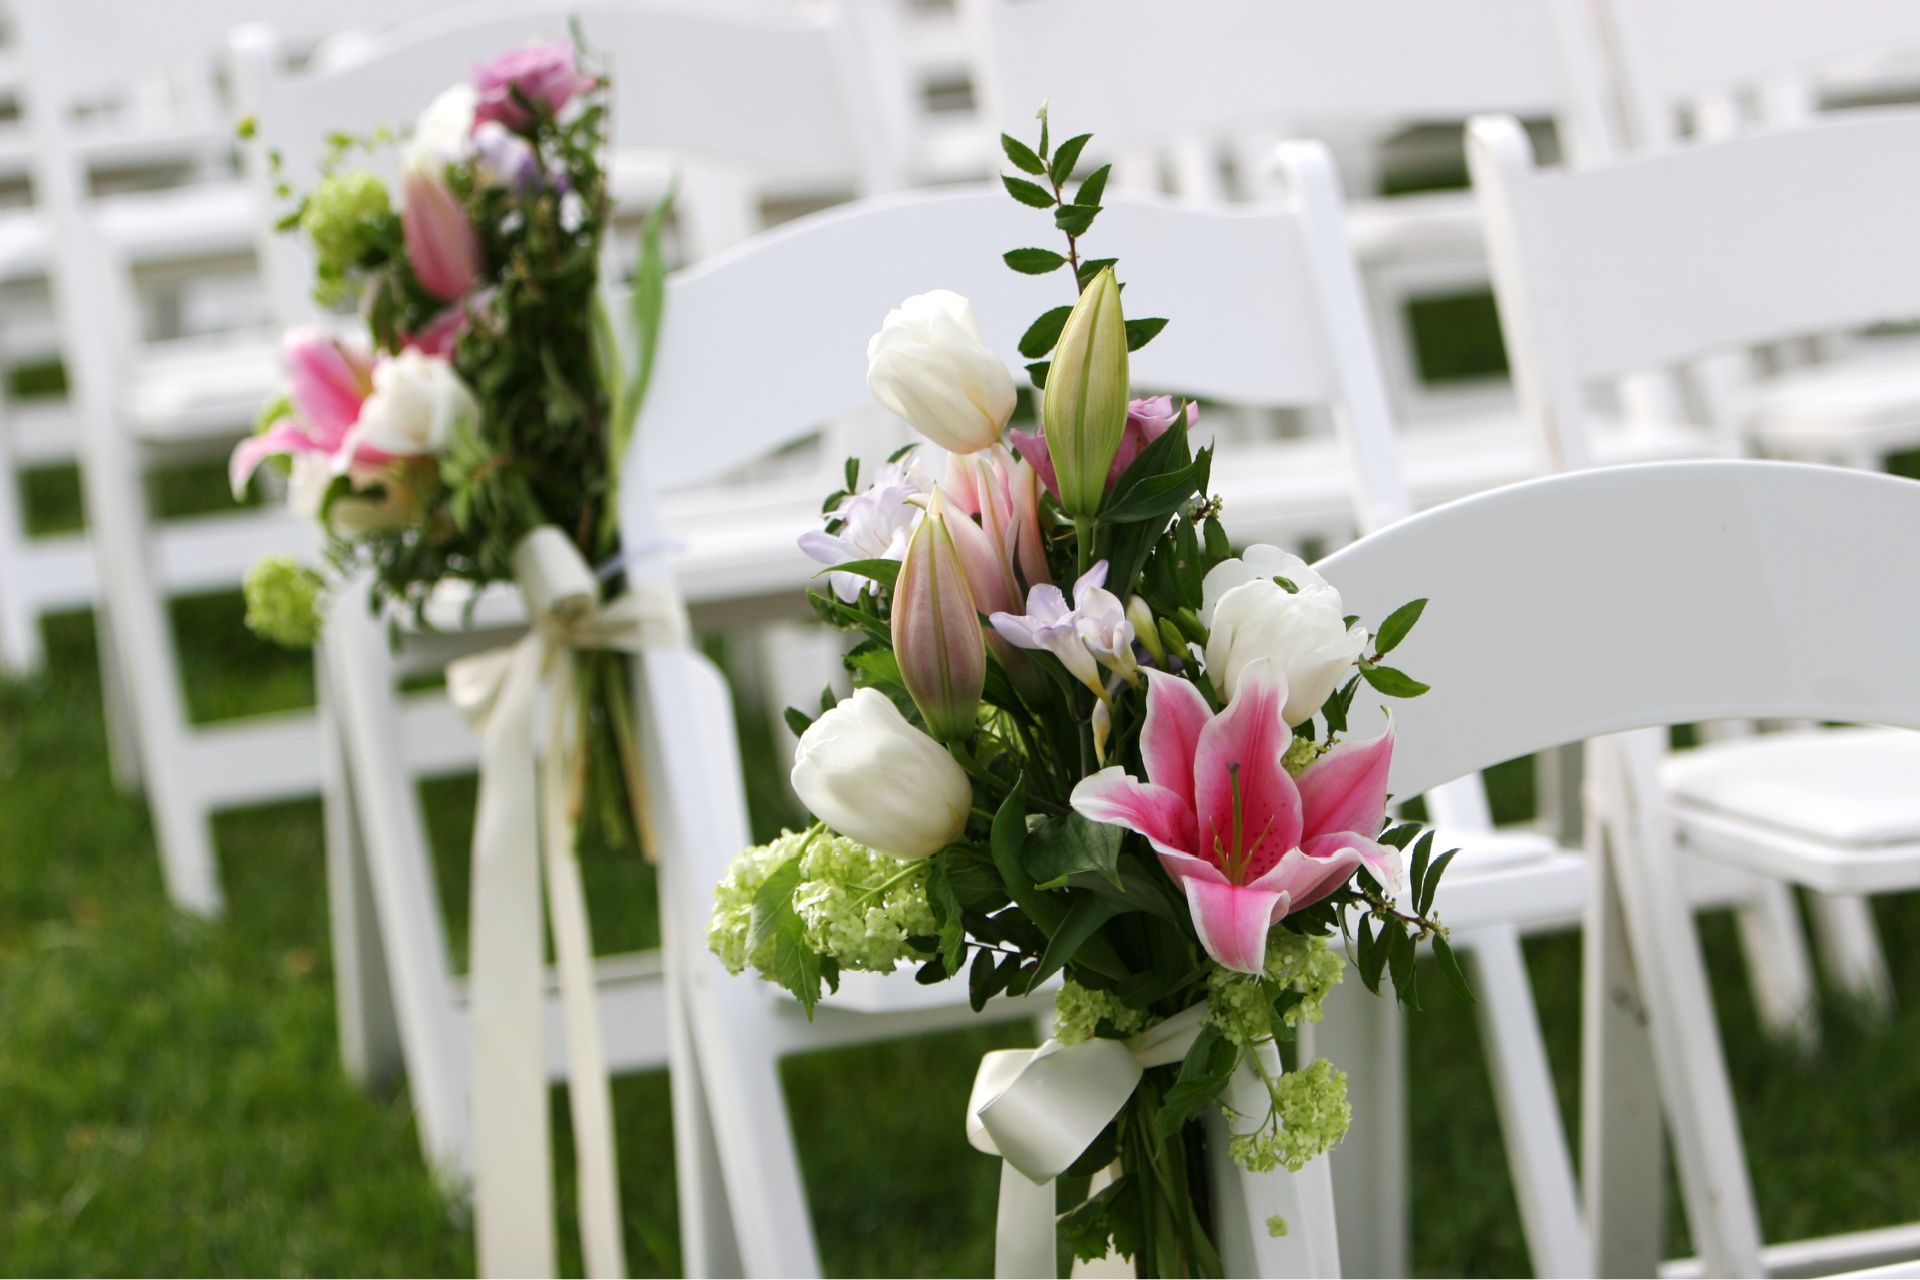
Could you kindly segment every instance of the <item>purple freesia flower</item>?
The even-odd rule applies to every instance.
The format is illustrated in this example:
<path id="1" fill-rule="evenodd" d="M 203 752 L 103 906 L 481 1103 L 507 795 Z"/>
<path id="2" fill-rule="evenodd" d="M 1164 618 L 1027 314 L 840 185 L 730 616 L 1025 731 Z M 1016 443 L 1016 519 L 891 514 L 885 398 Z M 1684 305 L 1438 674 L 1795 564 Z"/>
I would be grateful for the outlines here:
<path id="1" fill-rule="evenodd" d="M 903 560 L 912 533 L 924 511 L 910 500 L 930 493 L 934 485 L 911 461 L 882 465 L 873 484 L 859 494 L 843 499 L 832 515 L 842 523 L 837 535 L 821 530 L 809 530 L 798 538 L 799 548 L 816 561 L 830 566 L 862 559 Z M 828 577 L 835 594 L 844 602 L 853 603 L 872 580 L 853 573 L 835 572 Z"/>
<path id="2" fill-rule="evenodd" d="M 1133 678 L 1133 628 L 1119 599 L 1103 588 L 1109 563 L 1101 559 L 1074 583 L 1072 608 L 1059 588 L 1048 583 L 1030 588 L 1025 616 L 996 611 L 989 620 L 998 635 L 1017 648 L 1048 651 L 1056 656 L 1069 672 L 1104 699 L 1106 695 L 1099 667 L 1103 661 L 1121 675 Z"/>
<path id="3" fill-rule="evenodd" d="M 1172 395 L 1163 395 L 1130 401 L 1124 433 L 1109 470 L 1105 486 L 1110 489 L 1144 448 L 1162 435 L 1172 424 L 1177 414 Z M 1035 468 L 1049 491 L 1058 501 L 1059 489 L 1048 446 L 1043 435 L 1030 435 L 1018 429 L 1009 431 L 1009 439 L 1022 458 Z M 1190 402 L 1186 405 L 1188 429 L 1197 424 L 1198 406 Z"/>
<path id="4" fill-rule="evenodd" d="M 597 79 L 578 71 L 574 48 L 566 42 L 546 42 L 508 51 L 474 69 L 473 82 L 480 95 L 475 114 L 476 124 L 495 120 L 510 129 L 523 129 L 534 118 L 520 100 L 543 107 L 548 113 L 558 113 L 573 97 L 595 86 Z"/>
<path id="5" fill-rule="evenodd" d="M 539 158 L 531 144 L 496 120 L 486 120 L 476 126 L 472 135 L 477 174 L 484 182 L 520 193 L 539 180 L 542 172 Z"/>

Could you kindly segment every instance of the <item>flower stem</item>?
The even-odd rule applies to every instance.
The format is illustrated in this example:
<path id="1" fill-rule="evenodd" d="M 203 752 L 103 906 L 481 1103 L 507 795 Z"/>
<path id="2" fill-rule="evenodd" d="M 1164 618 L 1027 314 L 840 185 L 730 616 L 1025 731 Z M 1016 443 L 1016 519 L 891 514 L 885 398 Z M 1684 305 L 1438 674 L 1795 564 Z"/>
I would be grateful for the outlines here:
<path id="1" fill-rule="evenodd" d="M 1083 575 L 1091 568 L 1093 548 L 1094 517 L 1086 515 L 1076 515 L 1074 519 L 1076 534 L 1077 573 Z"/>

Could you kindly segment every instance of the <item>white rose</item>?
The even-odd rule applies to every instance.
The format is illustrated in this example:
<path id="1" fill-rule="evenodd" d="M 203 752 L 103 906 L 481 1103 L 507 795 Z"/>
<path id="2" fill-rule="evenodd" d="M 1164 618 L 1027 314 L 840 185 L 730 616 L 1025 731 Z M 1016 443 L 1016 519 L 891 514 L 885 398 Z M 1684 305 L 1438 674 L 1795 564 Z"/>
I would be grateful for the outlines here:
<path id="1" fill-rule="evenodd" d="M 474 120 L 478 97 L 476 89 L 469 83 L 461 81 L 439 94 L 418 117 L 402 162 L 422 172 L 437 174 L 447 166 L 467 158 L 471 151 Z"/>
<path id="2" fill-rule="evenodd" d="M 372 374 L 373 390 L 362 406 L 354 431 L 353 444 L 400 456 L 438 454 L 447 447 L 454 427 L 463 420 L 471 423 L 479 417 L 477 401 L 446 359 L 410 349 L 377 364 Z"/>
<path id="3" fill-rule="evenodd" d="M 1339 686 L 1370 638 L 1364 627 L 1346 625 L 1341 595 L 1298 557 L 1267 545 L 1254 545 L 1238 559 L 1222 562 L 1208 574 L 1203 584 L 1202 620 L 1210 626 L 1205 668 L 1217 692 L 1230 699 L 1237 690 L 1240 674 L 1254 660 L 1268 657 L 1287 676 L 1288 694 L 1282 717 L 1290 727 L 1311 718 Z M 1285 578 L 1298 590 L 1290 591 L 1273 580 Z"/>
<path id="4" fill-rule="evenodd" d="M 1016 389 L 1004 364 L 983 342 L 968 300 L 950 291 L 936 290 L 909 298 L 887 316 L 880 332 L 869 340 L 868 388 L 877 401 L 945 450 L 968 455 L 996 443 L 1016 404 Z"/>
<path id="5" fill-rule="evenodd" d="M 926 857 L 961 837 L 972 805 L 972 788 L 965 772 L 933 738 L 909 724 L 888 697 L 873 688 L 863 688 L 822 715 L 800 738 L 791 775 L 794 790 L 815 816 L 846 837 L 907 862 Z"/>

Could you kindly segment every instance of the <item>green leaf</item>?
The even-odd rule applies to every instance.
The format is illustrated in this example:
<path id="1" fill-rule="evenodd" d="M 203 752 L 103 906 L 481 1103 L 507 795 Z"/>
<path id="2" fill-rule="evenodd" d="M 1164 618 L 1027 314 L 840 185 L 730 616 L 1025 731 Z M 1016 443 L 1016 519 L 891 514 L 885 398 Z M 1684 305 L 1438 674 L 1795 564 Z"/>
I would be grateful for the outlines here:
<path id="1" fill-rule="evenodd" d="M 1112 1249 L 1131 1259 L 1140 1249 L 1140 1220 L 1142 1213 L 1139 1194 L 1140 1180 L 1137 1174 L 1127 1171 L 1098 1193 L 1074 1208 L 1060 1215 L 1057 1220 L 1058 1239 L 1078 1260 L 1091 1262 L 1104 1257 Z"/>
<path id="2" fill-rule="evenodd" d="M 1418 621 L 1428 602 L 1425 597 L 1408 603 L 1393 612 L 1382 624 L 1376 637 L 1376 656 L 1388 653 L 1402 641 Z"/>
<path id="3" fill-rule="evenodd" d="M 1009 267 L 1017 272 L 1032 275 L 1047 274 L 1066 264 L 1068 260 L 1065 256 L 1053 251 L 1041 248 L 1022 248 L 1009 251 L 1002 256 Z"/>
<path id="4" fill-rule="evenodd" d="M 844 488 L 847 493 L 854 493 L 859 491 L 860 458 L 850 456 L 845 461 L 843 465 Z"/>
<path id="5" fill-rule="evenodd" d="M 1404 851 L 1409 843 L 1419 834 L 1422 828 L 1420 823 L 1408 821 L 1394 826 L 1378 837 L 1380 843 L 1387 844 Z"/>
<path id="6" fill-rule="evenodd" d="M 1322 711 L 1330 733 L 1345 733 L 1348 727 L 1347 718 L 1360 678 L 1358 674 L 1350 679 L 1323 704 Z"/>
<path id="7" fill-rule="evenodd" d="M 786 707 L 783 713 L 784 721 L 792 733 L 797 737 L 802 736 L 812 725 L 814 721 L 803 712 L 793 707 Z"/>
<path id="8" fill-rule="evenodd" d="M 1397 669 L 1370 663 L 1363 663 L 1360 669 L 1362 677 L 1377 691 L 1387 696 L 1401 698 L 1416 697 L 1428 691 L 1430 686 L 1413 679 Z"/>
<path id="9" fill-rule="evenodd" d="M 804 925 L 793 906 L 792 897 L 801 880 L 800 858 L 796 857 L 779 867 L 755 892 L 746 947 L 751 956 L 770 938 L 772 942 L 771 972 L 766 975 L 798 997 L 810 1021 L 820 996 L 820 987 L 823 975 L 822 957 L 806 945 Z"/>
<path id="10" fill-rule="evenodd" d="M 1155 338 L 1168 322 L 1165 318 L 1149 317 L 1124 321 L 1129 353 L 1139 350 Z"/>
<path id="11" fill-rule="evenodd" d="M 662 240 L 662 229 L 672 209 L 678 186 L 676 179 L 647 217 L 641 234 L 640 255 L 633 279 L 630 312 L 634 346 L 626 388 L 619 399 L 620 415 L 609 419 L 609 454 L 611 467 L 616 478 L 649 388 L 663 320 L 667 266 Z M 610 514 L 617 510 L 617 504 L 609 504 Z"/>
<path id="12" fill-rule="evenodd" d="M 962 905 L 951 881 L 946 858 L 938 858 L 929 872 L 926 889 L 929 905 L 937 926 L 940 950 L 950 970 L 957 971 L 964 956 L 965 942 Z"/>
<path id="13" fill-rule="evenodd" d="M 1036 970 L 1027 980 L 1026 989 L 1032 991 L 1077 957 L 1078 952 L 1115 913 L 1108 905 L 1092 894 L 1074 893 L 1069 908 L 1052 936 Z"/>
<path id="14" fill-rule="evenodd" d="M 1102 258 L 1098 259 L 1083 259 L 1077 270 L 1077 283 L 1080 289 L 1084 290 L 1090 281 L 1102 271 L 1117 264 L 1118 258 Z"/>
<path id="15" fill-rule="evenodd" d="M 1417 902 L 1421 896 L 1421 890 L 1425 879 L 1433 841 L 1433 832 L 1429 830 L 1422 835 L 1414 848 L 1409 879 L 1409 886 L 1413 901 Z"/>
<path id="16" fill-rule="evenodd" d="M 975 1013 L 980 1013 L 994 993 L 995 968 L 993 952 L 985 948 L 976 949 L 968 974 L 969 1002 Z"/>
<path id="17" fill-rule="evenodd" d="M 1363 982 L 1372 994 L 1379 995 L 1380 977 L 1388 954 L 1384 939 L 1376 937 L 1369 917 L 1361 916 L 1357 927 L 1358 943 L 1356 962 Z"/>
<path id="18" fill-rule="evenodd" d="M 1056 187 L 1064 184 L 1071 176 L 1085 145 L 1093 137 L 1090 133 L 1075 136 L 1060 144 L 1051 162 L 1050 176 Z"/>
<path id="19" fill-rule="evenodd" d="M 915 982 L 921 985 L 933 985 L 946 980 L 952 975 L 947 969 L 944 956 L 937 954 L 921 966 L 915 973 Z"/>
<path id="20" fill-rule="evenodd" d="M 1050 937 L 1057 931 L 1066 909 L 1056 897 L 1038 891 L 1023 864 L 1022 854 L 1027 835 L 1025 817 L 1026 777 L 1022 775 L 998 810 L 992 824 L 990 842 L 992 857 L 1006 892 L 1032 922 Z"/>
<path id="21" fill-rule="evenodd" d="M 1431 939 L 1444 978 L 1452 989 L 1467 1002 L 1477 1004 L 1477 999 L 1474 995 L 1454 952 L 1445 936 L 1437 934 Z"/>
<path id="22" fill-rule="evenodd" d="M 843 657 L 843 664 L 854 677 L 855 684 L 864 687 L 904 684 L 896 654 L 887 645 L 868 640 Z"/>
<path id="23" fill-rule="evenodd" d="M 1415 1010 L 1420 1009 L 1416 988 L 1416 946 L 1411 935 L 1396 926 L 1383 926 L 1383 937 L 1387 944 L 1388 962 L 1399 1002 L 1404 1007 Z"/>
<path id="24" fill-rule="evenodd" d="M 1033 359 L 1046 355 L 1054 349 L 1066 321 L 1073 309 L 1071 305 L 1064 305 L 1045 312 L 1028 328 L 1019 341 L 1018 349 L 1021 355 Z"/>
<path id="25" fill-rule="evenodd" d="M 1102 211 L 1100 206 L 1075 204 L 1059 206 L 1055 211 L 1055 223 L 1057 228 L 1071 236 L 1083 235 L 1088 231 L 1097 215 Z"/>
<path id="26" fill-rule="evenodd" d="M 1094 822 L 1075 811 L 1066 815 L 1049 818 L 1027 833 L 1022 857 L 1025 866 L 1039 885 L 1050 886 L 1076 873 L 1097 873 L 1118 888 L 1121 884 L 1118 863 L 1123 832 L 1120 827 Z"/>
<path id="27" fill-rule="evenodd" d="M 1238 1063 L 1239 1050 L 1224 1038 L 1217 1027 L 1208 1025 L 1203 1027 L 1182 1063 L 1178 1079 L 1164 1096 L 1154 1122 L 1156 1131 L 1163 1140 L 1172 1137 L 1190 1120 L 1200 1115 L 1226 1088 Z"/>
<path id="28" fill-rule="evenodd" d="M 1083 206 L 1098 206 L 1111 171 L 1111 165 L 1103 165 L 1092 173 L 1081 185 L 1075 196 L 1075 204 Z"/>
<path id="29" fill-rule="evenodd" d="M 1425 917 L 1431 908 L 1442 875 L 1457 853 L 1457 848 L 1444 853 L 1434 862 L 1416 899 L 1415 907 L 1417 915 Z"/>
<path id="30" fill-rule="evenodd" d="M 1143 521 L 1164 521 L 1175 513 L 1197 492 L 1204 488 L 1209 477 L 1210 457 L 1203 453 L 1201 458 L 1175 472 L 1143 480 L 1123 498 L 1116 501 L 1111 497 L 1098 516 L 1101 524 L 1122 524 Z"/>
<path id="31" fill-rule="evenodd" d="M 1051 361 L 1041 361 L 1027 364 L 1025 368 L 1034 387 L 1040 390 L 1044 390 L 1047 376 Z"/>
<path id="32" fill-rule="evenodd" d="M 889 588 L 894 586 L 902 563 L 885 557 L 849 561 L 827 567 L 817 572 L 814 576 L 818 577 L 835 572 L 844 572 L 867 578 Z"/>
<path id="33" fill-rule="evenodd" d="M 1046 172 L 1046 167 L 1032 149 L 1010 135 L 1003 133 L 1001 137 L 1001 143 L 1008 160 L 1024 172 L 1035 175 L 1040 175 Z"/>
<path id="34" fill-rule="evenodd" d="M 1056 202 L 1056 198 L 1049 192 L 1035 183 L 1005 175 L 1001 178 L 1009 194 L 1022 203 L 1037 208 L 1051 208 Z"/>

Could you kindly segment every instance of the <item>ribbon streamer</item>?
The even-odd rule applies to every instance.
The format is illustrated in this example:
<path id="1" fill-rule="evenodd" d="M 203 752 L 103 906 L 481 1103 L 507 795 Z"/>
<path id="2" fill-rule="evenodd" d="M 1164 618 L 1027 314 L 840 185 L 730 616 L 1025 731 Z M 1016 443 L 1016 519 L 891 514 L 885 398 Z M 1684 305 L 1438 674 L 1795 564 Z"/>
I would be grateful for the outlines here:
<path id="1" fill-rule="evenodd" d="M 1080 1156 L 1129 1100 L 1145 1068 L 1181 1062 L 1196 1039 L 1209 1007 L 1203 1001 L 1127 1041 L 1093 1038 L 1068 1047 L 1050 1038 L 1037 1049 L 995 1051 L 984 1055 L 969 1101 L 967 1131 L 971 1146 L 1003 1159 L 995 1247 L 995 1274 L 998 1280 L 1029 1280 L 1056 1276 L 1055 1179 Z"/>
<path id="2" fill-rule="evenodd" d="M 542 526 L 529 533 L 514 551 L 514 567 L 532 625 L 516 644 L 458 660 L 447 667 L 448 695 L 484 740 L 473 849 L 470 991 L 476 1230 L 482 1276 L 552 1276 L 556 1268 L 545 1062 L 543 934 L 539 907 L 543 876 L 562 996 L 571 1112 L 578 1162 L 581 1237 L 589 1277 L 625 1275 L 606 1061 L 602 1047 L 588 922 L 576 851 L 570 786 L 581 764 L 580 705 L 572 651 L 589 647 L 630 653 L 687 643 L 685 610 L 670 580 L 631 584 L 628 593 L 602 608 L 596 579 L 568 538 L 555 526 Z M 548 703 L 544 752 L 536 759 L 535 721 L 543 691 Z"/>

